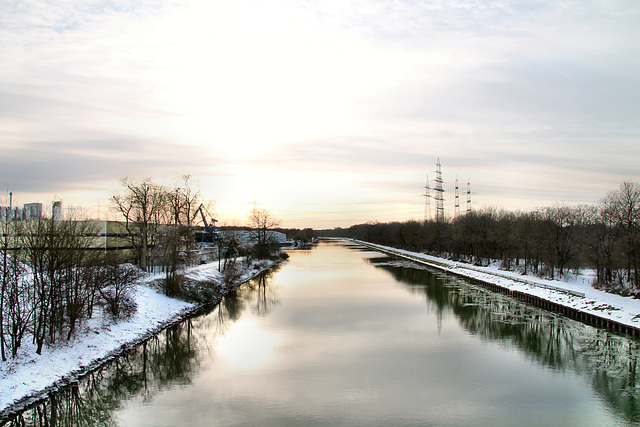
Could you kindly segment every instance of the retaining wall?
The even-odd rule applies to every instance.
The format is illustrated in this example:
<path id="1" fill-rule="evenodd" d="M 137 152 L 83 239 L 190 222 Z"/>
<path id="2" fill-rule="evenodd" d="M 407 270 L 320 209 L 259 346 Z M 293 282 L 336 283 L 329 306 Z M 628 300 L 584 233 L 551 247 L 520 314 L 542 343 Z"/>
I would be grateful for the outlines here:
<path id="1" fill-rule="evenodd" d="M 597 327 L 638 338 L 640 337 L 640 328 L 633 326 L 624 324 L 592 313 L 588 313 L 575 308 L 567 306 L 516 290 L 510 289 L 497 284 L 475 278 L 471 278 L 460 273 L 448 269 L 435 263 L 431 263 L 427 260 L 419 261 L 414 258 L 364 242 L 358 241 L 360 243 L 375 250 L 397 257 L 403 258 L 418 263 L 422 263 L 433 268 L 464 279 L 474 284 L 512 297 L 518 300 L 531 304 L 549 311 L 555 312 L 578 321 Z"/>

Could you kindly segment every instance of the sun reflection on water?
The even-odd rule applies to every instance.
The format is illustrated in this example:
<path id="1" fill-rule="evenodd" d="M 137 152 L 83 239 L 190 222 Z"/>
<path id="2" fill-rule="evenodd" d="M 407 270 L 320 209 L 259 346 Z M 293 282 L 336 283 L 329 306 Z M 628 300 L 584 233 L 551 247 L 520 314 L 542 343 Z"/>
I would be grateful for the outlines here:
<path id="1" fill-rule="evenodd" d="M 218 343 L 217 348 L 218 362 L 226 363 L 233 369 L 241 371 L 263 369 L 276 359 L 277 349 L 284 341 L 282 336 L 275 332 L 263 329 L 252 319 L 238 321 Z"/>

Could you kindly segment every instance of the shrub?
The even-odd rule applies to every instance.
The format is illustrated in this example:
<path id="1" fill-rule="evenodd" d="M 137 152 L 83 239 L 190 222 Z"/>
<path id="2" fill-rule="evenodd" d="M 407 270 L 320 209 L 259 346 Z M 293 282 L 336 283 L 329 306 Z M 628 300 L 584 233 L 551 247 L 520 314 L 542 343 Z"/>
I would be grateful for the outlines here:
<path id="1" fill-rule="evenodd" d="M 103 266 L 102 280 L 98 289 L 100 294 L 105 312 L 115 320 L 129 318 L 137 311 L 137 305 L 133 297 L 133 290 L 140 273 L 136 268 L 131 265 L 125 264 L 111 264 Z"/>

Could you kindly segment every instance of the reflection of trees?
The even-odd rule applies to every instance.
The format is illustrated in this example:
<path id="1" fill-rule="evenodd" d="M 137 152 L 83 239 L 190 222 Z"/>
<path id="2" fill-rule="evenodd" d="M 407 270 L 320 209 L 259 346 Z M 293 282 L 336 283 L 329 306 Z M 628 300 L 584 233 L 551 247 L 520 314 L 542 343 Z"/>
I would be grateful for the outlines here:
<path id="1" fill-rule="evenodd" d="M 259 276 L 247 283 L 243 297 L 244 296 L 248 304 L 252 305 L 254 312 L 260 316 L 265 316 L 269 311 L 271 307 L 279 303 L 279 299 L 275 287 L 271 282 L 273 272 L 269 271 L 259 275 Z"/>
<path id="2" fill-rule="evenodd" d="M 244 308 L 251 307 L 260 315 L 265 315 L 273 305 L 279 302 L 275 287 L 271 280 L 274 270 L 262 274 L 242 286 L 237 290 L 226 295 L 218 306 L 204 311 L 199 316 L 174 325 L 95 371 L 88 374 L 77 383 L 50 395 L 49 399 L 7 420 L 0 419 L 0 423 L 6 422 L 7 426 L 104 426 L 117 425 L 112 416 L 120 406 L 122 401 L 131 399 L 137 396 L 145 402 L 151 401 L 159 391 L 175 384 L 188 384 L 197 370 L 205 352 L 213 355 L 213 343 L 225 333 L 230 324 L 239 319 Z"/>
<path id="3" fill-rule="evenodd" d="M 199 364 L 196 355 L 191 322 L 188 320 L 173 326 L 111 362 L 100 369 L 88 374 L 77 383 L 49 396 L 48 400 L 16 416 L 6 423 L 10 426 L 102 426 L 117 425 L 112 417 L 115 410 L 119 408 L 121 401 L 140 394 L 144 400 L 149 400 L 160 390 L 168 385 L 190 383 L 192 374 Z"/>
<path id="4" fill-rule="evenodd" d="M 221 307 L 220 314 L 223 319 L 224 317 L 222 309 L 224 309 L 224 312 L 230 320 L 235 321 L 239 319 L 240 315 L 244 308 L 242 301 L 239 296 L 237 291 L 233 291 L 225 296 L 222 302 Z"/>
<path id="5" fill-rule="evenodd" d="M 618 413 L 635 422 L 640 421 L 640 386 L 636 374 L 640 343 L 629 338 L 615 335 L 605 330 L 597 329 L 561 316 L 533 307 L 501 294 L 491 292 L 427 269 L 405 266 L 388 258 L 372 259 L 371 263 L 388 272 L 398 281 L 407 285 L 413 293 L 424 293 L 429 306 L 437 308 L 439 317 L 445 309 L 450 309 L 464 328 L 483 339 L 510 344 L 523 351 L 527 356 L 541 364 L 556 370 L 572 371 L 590 378 L 594 390 Z"/>
<path id="6" fill-rule="evenodd" d="M 260 316 L 265 316 L 274 305 L 279 304 L 279 298 L 277 292 L 277 288 L 272 282 L 273 275 L 280 268 L 276 267 L 275 268 L 265 271 L 241 286 L 240 288 L 226 296 L 221 305 L 228 314 L 229 318 L 233 320 L 238 320 L 243 310 L 248 307 L 252 307 L 255 313 Z"/>

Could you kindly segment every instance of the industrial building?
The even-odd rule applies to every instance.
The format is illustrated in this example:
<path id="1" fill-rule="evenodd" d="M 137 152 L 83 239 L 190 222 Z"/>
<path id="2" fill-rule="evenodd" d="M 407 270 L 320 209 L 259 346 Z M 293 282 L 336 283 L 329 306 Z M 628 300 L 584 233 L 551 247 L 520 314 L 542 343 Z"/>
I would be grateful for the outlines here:
<path id="1" fill-rule="evenodd" d="M 251 245 L 255 244 L 255 233 L 248 229 L 227 229 L 223 230 L 219 230 L 219 234 L 221 238 L 228 238 L 233 237 L 238 238 L 243 245 Z M 278 231 L 269 231 L 269 234 L 274 241 L 280 244 L 284 244 L 287 240 L 286 234 Z"/>
<path id="2" fill-rule="evenodd" d="M 24 204 L 22 208 L 11 206 L 0 206 L 0 221 L 13 220 L 37 220 L 43 218 L 43 204 L 38 202 Z M 62 220 L 62 201 L 55 201 L 52 206 L 52 213 L 51 217 L 55 220 Z"/>

